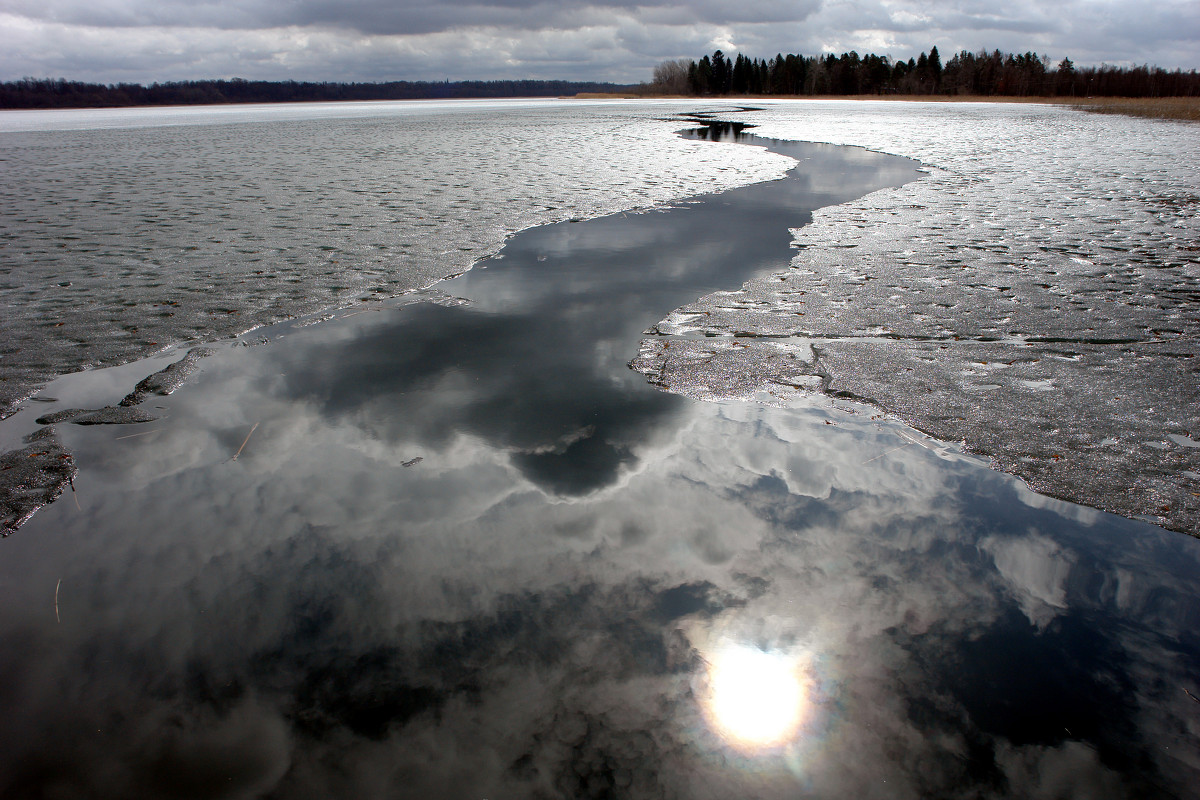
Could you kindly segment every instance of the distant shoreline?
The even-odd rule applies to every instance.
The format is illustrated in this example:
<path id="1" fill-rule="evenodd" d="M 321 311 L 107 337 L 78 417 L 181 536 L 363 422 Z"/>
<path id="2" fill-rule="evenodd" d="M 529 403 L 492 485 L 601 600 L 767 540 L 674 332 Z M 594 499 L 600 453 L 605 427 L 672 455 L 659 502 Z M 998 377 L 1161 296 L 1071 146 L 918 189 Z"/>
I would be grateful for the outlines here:
<path id="1" fill-rule="evenodd" d="M 276 81 L 252 81 L 240 79 L 185 81 L 151 84 L 100 84 L 60 79 L 26 79 L 0 83 L 0 109 L 104 108 L 310 102 L 361 102 L 424 99 L 490 99 L 576 96 L 581 93 L 624 93 L 632 88 L 625 85 L 591 81 L 523 80 L 432 82 L 395 81 L 384 83 L 349 83 Z"/>
<path id="2" fill-rule="evenodd" d="M 132 84 L 103 85 L 57 79 L 25 79 L 0 83 L 0 110 L 41 110 L 102 108 L 145 108 L 179 106 L 216 106 L 324 102 L 379 102 L 408 100 L 483 99 L 670 99 L 728 102 L 756 102 L 786 100 L 838 100 L 952 103 L 972 102 L 1053 104 L 1076 107 L 1086 111 L 1171 120 L 1200 121 L 1200 97 L 1073 97 L 1041 95 L 950 95 L 946 94 L 762 95 L 693 95 L 661 92 L 651 84 L 628 85 L 588 82 L 523 80 L 438 82 L 340 83 L 247 81 L 239 79 L 166 83 L 147 86 Z"/>
<path id="3" fill-rule="evenodd" d="M 700 97 L 686 95 L 638 92 L 602 96 L 623 98 L 717 100 L 731 102 L 757 102 L 783 100 L 840 101 L 887 101 L 892 102 L 1046 104 L 1075 107 L 1085 111 L 1151 118 L 1190 121 L 1200 121 L 1200 97 L 1163 97 L 1151 98 L 1034 96 L 962 95 L 751 95 Z"/>

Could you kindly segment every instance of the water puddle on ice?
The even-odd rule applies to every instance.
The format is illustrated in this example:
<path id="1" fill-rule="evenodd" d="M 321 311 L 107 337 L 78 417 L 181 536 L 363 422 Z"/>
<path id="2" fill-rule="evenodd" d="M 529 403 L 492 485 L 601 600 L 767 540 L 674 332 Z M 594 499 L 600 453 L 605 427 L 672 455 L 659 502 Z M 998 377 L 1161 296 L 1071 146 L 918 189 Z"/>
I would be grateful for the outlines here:
<path id="1" fill-rule="evenodd" d="M 159 419 L 142 425 L 56 425 L 79 468 L 73 489 L 2 543 L 0 635 L 13 645 L 0 652 L 0 795 L 163 796 L 210 785 L 231 796 L 713 796 L 859 796 L 886 782 L 889 796 L 1026 796 L 1051 779 L 1144 793 L 1183 792 L 1195 775 L 1196 617 L 1200 609 L 1200 541 L 1046 497 L 865 407 L 796 394 L 821 379 L 821 344 L 738 353 L 745 342 L 645 334 L 674 307 L 789 265 L 792 234 L 815 208 L 914 179 L 914 163 L 857 149 L 772 142 L 737 130 L 703 130 L 788 154 L 801 162 L 787 179 L 697 198 L 665 210 L 534 228 L 510 238 L 501 255 L 424 295 L 256 331 L 261 347 L 219 346 L 176 393 L 141 400 Z M 37 413 L 52 416 L 80 398 L 113 406 L 166 359 L 103 391 L 77 388 L 108 377 L 90 372 L 51 384 Z M 697 399 L 661 391 L 646 352 L 628 369 L 646 336 L 695 366 Z"/>

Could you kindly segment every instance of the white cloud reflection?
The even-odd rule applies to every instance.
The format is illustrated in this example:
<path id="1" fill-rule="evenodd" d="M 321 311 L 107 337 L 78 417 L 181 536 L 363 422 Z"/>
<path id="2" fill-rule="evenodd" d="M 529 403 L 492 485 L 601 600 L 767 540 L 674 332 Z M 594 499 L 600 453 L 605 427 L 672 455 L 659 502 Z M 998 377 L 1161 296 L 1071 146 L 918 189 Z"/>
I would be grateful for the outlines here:
<path id="1" fill-rule="evenodd" d="M 1021 604 L 1023 610 L 1033 624 L 1043 627 L 1058 614 L 1067 609 L 1066 584 L 1075 560 L 1074 555 L 1066 551 L 1053 541 L 1032 530 L 1028 536 L 1017 538 L 986 538 L 980 544 L 981 548 L 991 553 L 998 569 Z"/>
<path id="2" fill-rule="evenodd" d="M 784 745 L 798 735 L 809 702 L 804 677 L 804 666 L 799 659 L 786 653 L 767 652 L 751 646 L 725 642 L 708 659 L 706 709 L 714 726 L 734 747 L 751 751 Z"/>
<path id="3" fill-rule="evenodd" d="M 383 442 L 345 420 L 332 424 L 301 405 L 283 409 L 258 381 L 242 386 L 236 410 L 221 401 L 230 383 L 200 381 L 172 402 L 159 461 L 139 464 L 148 448 L 108 449 L 100 472 L 136 472 L 136 508 L 121 491 L 97 495 L 92 477 L 80 498 L 86 514 L 63 502 L 46 510 L 11 543 L 4 579 L 11 596 L 0 622 L 7 638 L 26 642 L 24 668 L 7 667 L 3 696 L 13 714 L 0 725 L 0 738 L 14 755 L 0 778 L 11 786 L 19 759 L 56 751 L 82 765 L 61 779 L 76 790 L 116 766 L 135 789 L 163 763 L 209 775 L 237 766 L 236 797 L 266 787 L 298 797 L 384 792 L 400 796 L 547 792 L 583 795 L 609 785 L 639 793 L 671 788 L 692 796 L 791 796 L 799 782 L 819 794 L 868 795 L 885 781 L 890 796 L 935 794 L 963 785 L 964 733 L 948 721 L 964 713 L 951 692 L 933 719 L 914 716 L 910 704 L 944 692 L 919 653 L 953 661 L 959 637 L 980 635 L 1004 617 L 1014 582 L 1061 614 L 1089 600 L 1055 574 L 1053 546 L 1022 557 L 1019 537 L 993 530 L 978 546 L 997 553 L 998 571 L 969 557 L 981 520 L 954 499 L 965 489 L 981 503 L 994 493 L 1015 497 L 1002 477 L 910 447 L 863 466 L 901 440 L 865 417 L 843 416 L 827 427 L 827 410 L 770 409 L 744 403 L 693 404 L 682 425 L 641 453 L 641 467 L 615 487 L 549 506 L 504 457 L 480 440 L 462 436 L 435 448 Z M 1058 773 L 1093 780 L 1106 772 L 1085 747 L 1029 748 L 996 735 L 999 768 L 1020 782 Z M 112 726 L 119 743 L 99 751 L 79 736 L 80 721 Z M 89 678 L 64 697 L 60 686 L 85 650 L 99 659 Z M 45 591 L 62 577 L 62 626 L 46 626 Z M 264 420 L 240 460 L 224 464 L 253 416 Z M 51 538 L 71 543 L 55 558 L 35 545 Z M 160 748 L 152 739 L 168 718 L 177 732 Z M 81 454 L 87 438 L 109 432 L 72 430 Z M 771 688 L 763 673 L 801 681 Z M 125 721 L 106 721 L 111 705 L 125 709 Z M 203 435 L 199 416 L 223 423 Z M 399 465 L 416 453 L 426 459 L 409 469 Z M 144 695 L 147 679 L 165 700 Z M 742 647 L 726 662 L 724 643 Z M 221 753 L 240 754 L 218 769 Z M 704 681 L 705 660 L 719 670 Z M 775 699 L 759 714 L 739 714 Z"/>

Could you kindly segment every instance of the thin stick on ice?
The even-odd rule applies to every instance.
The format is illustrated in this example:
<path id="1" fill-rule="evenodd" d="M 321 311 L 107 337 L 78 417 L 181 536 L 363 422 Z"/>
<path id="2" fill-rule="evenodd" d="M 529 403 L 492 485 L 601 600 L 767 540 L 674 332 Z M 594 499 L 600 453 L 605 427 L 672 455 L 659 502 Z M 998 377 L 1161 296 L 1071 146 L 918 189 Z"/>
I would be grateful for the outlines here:
<path id="1" fill-rule="evenodd" d="M 252 435 L 258 426 L 258 421 L 252 427 L 235 454 L 231 457 L 230 461 L 236 461 Z"/>

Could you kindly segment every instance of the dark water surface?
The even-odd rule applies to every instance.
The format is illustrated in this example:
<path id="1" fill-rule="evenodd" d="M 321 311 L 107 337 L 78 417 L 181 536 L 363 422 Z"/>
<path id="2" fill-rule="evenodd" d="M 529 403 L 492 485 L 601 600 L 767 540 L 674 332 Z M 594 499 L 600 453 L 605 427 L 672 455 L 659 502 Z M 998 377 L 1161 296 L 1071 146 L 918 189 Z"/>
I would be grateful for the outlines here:
<path id="1" fill-rule="evenodd" d="M 1188 797 L 1200 783 L 1199 540 L 1041 496 L 953 450 L 857 408 L 805 402 L 698 402 L 657 390 L 628 366 L 646 329 L 679 305 L 789 264 L 791 233 L 813 209 L 915 178 L 914 163 L 862 150 L 742 138 L 801 159 L 789 179 L 700 198 L 669 210 L 536 228 L 512 237 L 500 256 L 403 304 L 372 304 L 317 325 L 276 325 L 210 357 L 179 392 L 140 403 L 161 418 L 141 425 L 56 426 L 79 464 L 76 488 L 0 545 L 0 797 Z M 46 411 L 113 404 L 161 363 L 70 376 L 47 388 Z"/>

